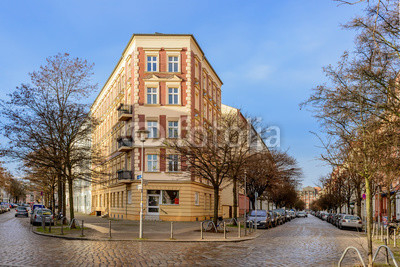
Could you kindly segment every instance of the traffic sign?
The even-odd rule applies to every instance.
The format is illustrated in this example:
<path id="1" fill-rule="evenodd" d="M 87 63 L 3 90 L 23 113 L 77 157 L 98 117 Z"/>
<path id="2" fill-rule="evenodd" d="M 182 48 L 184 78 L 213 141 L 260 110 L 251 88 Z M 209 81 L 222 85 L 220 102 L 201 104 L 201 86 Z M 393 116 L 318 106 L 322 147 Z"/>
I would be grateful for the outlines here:
<path id="1" fill-rule="evenodd" d="M 365 192 L 362 196 L 362 197 L 365 201 L 366 198 L 366 196 Z"/>
<path id="2" fill-rule="evenodd" d="M 140 180 L 142 177 L 142 175 L 137 175 L 137 180 Z"/>

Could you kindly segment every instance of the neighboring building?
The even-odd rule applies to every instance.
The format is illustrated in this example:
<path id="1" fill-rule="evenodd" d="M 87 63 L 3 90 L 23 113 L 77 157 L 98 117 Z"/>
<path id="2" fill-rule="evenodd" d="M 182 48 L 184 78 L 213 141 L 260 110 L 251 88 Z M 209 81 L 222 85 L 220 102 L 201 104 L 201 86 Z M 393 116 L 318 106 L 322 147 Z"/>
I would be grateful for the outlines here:
<path id="1" fill-rule="evenodd" d="M 322 188 L 316 187 L 306 186 L 308 187 L 303 188 L 301 192 L 300 191 L 301 199 L 305 202 L 306 206 L 306 209 L 310 209 L 310 204 L 318 198 L 318 195 Z"/>
<path id="2" fill-rule="evenodd" d="M 77 212 L 82 213 L 89 214 L 92 212 L 91 199 L 92 201 L 91 194 L 91 182 L 80 179 L 76 179 L 73 183 L 74 211 Z M 66 199 L 67 215 L 69 212 L 69 200 L 68 187 L 66 187 Z"/>
<path id="3" fill-rule="evenodd" d="M 10 199 L 9 196 L 9 195 L 4 188 L 0 188 L 0 202 L 4 202 L 8 203 Z"/>
<path id="4" fill-rule="evenodd" d="M 92 211 L 98 214 L 109 214 L 110 218 L 139 219 L 140 193 L 138 189 L 142 155 L 145 155 L 144 170 L 144 199 L 145 219 L 191 221 L 209 219 L 213 213 L 213 189 L 210 183 L 187 172 L 185 159 L 164 147 L 163 143 L 166 138 L 178 138 L 186 136 L 188 130 L 197 127 L 213 127 L 221 113 L 221 90 L 222 82 L 210 64 L 193 36 L 184 34 L 134 34 L 123 52 L 121 57 L 91 108 L 92 115 L 100 121 L 100 125 L 94 130 L 92 139 L 94 146 L 100 146 L 107 160 L 101 168 L 108 176 L 99 177 L 92 185 Z M 145 129 L 150 132 L 142 150 L 137 131 Z"/>
<path id="5" fill-rule="evenodd" d="M 229 115 L 229 114 L 237 116 L 238 120 L 242 120 L 248 127 L 249 138 L 248 139 L 250 146 L 251 151 L 255 152 L 260 151 L 264 149 L 268 149 L 260 136 L 251 124 L 249 124 L 247 120 L 241 112 L 240 109 L 235 108 L 222 104 L 222 114 Z M 231 180 L 227 180 L 223 182 L 221 194 L 222 216 L 225 218 L 233 218 L 233 183 Z M 243 216 L 245 212 L 249 212 L 250 202 L 249 198 L 244 196 L 244 189 L 240 187 L 238 182 L 237 186 L 238 202 L 237 212 L 238 216 Z M 258 205 L 258 208 L 263 207 L 260 199 L 260 205 Z"/>

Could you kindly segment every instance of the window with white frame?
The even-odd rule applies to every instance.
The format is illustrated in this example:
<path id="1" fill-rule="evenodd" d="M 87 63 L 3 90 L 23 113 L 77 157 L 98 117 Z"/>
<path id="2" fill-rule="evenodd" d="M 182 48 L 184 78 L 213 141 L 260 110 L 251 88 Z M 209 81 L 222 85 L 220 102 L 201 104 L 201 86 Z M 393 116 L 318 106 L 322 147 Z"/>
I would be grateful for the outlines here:
<path id="1" fill-rule="evenodd" d="M 179 89 L 177 88 L 168 88 L 168 104 L 179 104 Z"/>
<path id="2" fill-rule="evenodd" d="M 168 138 L 178 138 L 178 121 L 169 121 L 168 124 Z"/>
<path id="3" fill-rule="evenodd" d="M 177 56 L 169 56 L 168 59 L 168 71 L 171 72 L 178 72 L 179 57 Z"/>
<path id="4" fill-rule="evenodd" d="M 147 171 L 150 172 L 154 172 L 158 171 L 158 155 L 154 154 L 149 154 L 151 155 L 147 155 Z"/>
<path id="5" fill-rule="evenodd" d="M 195 205 L 199 205 L 199 193 L 197 192 L 195 192 Z"/>
<path id="6" fill-rule="evenodd" d="M 179 156 L 175 154 L 173 156 L 172 154 L 168 156 L 168 171 L 171 172 L 177 172 L 179 169 Z"/>
<path id="7" fill-rule="evenodd" d="M 157 98 L 157 88 L 147 88 L 147 104 L 156 104 L 158 103 Z"/>
<path id="8" fill-rule="evenodd" d="M 149 131 L 148 136 L 148 138 L 158 138 L 158 122 L 156 121 L 148 121 L 147 124 L 147 130 Z"/>
<path id="9" fill-rule="evenodd" d="M 147 56 L 147 71 L 150 72 L 156 72 L 157 70 L 157 56 Z"/>

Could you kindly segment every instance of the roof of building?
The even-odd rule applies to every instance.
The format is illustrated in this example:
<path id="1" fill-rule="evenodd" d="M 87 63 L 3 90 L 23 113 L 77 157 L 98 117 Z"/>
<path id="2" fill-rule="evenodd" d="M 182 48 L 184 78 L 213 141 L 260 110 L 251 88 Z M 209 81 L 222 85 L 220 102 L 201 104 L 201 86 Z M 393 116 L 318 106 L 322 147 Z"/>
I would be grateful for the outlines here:
<path id="1" fill-rule="evenodd" d="M 131 37 L 123 51 L 121 56 L 108 78 L 102 87 L 98 95 L 94 101 L 93 104 L 96 102 L 100 94 L 111 78 L 113 74 L 122 60 L 125 52 L 136 35 L 137 36 L 187 36 L 192 38 L 197 46 L 201 52 L 204 59 L 210 67 L 220 82 L 223 84 L 222 80 L 220 78 L 206 57 L 203 50 L 201 48 L 193 34 L 166 34 L 155 32 L 157 33 L 152 34 L 142 33 L 133 33 Z"/>

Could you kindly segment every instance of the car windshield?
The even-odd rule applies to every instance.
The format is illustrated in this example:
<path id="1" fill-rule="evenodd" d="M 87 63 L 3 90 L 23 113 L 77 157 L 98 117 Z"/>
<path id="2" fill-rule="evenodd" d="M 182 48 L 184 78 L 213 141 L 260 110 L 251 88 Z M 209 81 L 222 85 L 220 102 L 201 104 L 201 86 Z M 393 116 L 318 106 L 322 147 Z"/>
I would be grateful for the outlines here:
<path id="1" fill-rule="evenodd" d="M 345 216 L 345 219 L 352 220 L 359 220 L 361 219 L 357 216 Z"/>
<path id="2" fill-rule="evenodd" d="M 258 211 L 253 210 L 252 212 L 251 210 L 250 216 L 265 217 L 266 215 L 267 217 L 266 212 L 265 210 L 256 210 Z"/>
<path id="3" fill-rule="evenodd" d="M 26 210 L 26 208 L 24 207 L 17 207 L 17 210 Z"/>

